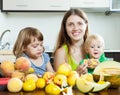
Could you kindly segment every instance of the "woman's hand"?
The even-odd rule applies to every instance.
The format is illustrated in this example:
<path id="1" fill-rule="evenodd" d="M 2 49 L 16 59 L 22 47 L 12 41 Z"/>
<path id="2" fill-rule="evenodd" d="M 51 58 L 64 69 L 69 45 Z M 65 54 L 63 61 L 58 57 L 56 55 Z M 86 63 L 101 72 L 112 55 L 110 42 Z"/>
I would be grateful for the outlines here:
<path id="1" fill-rule="evenodd" d="M 79 76 L 83 74 L 85 74 L 89 71 L 87 69 L 88 65 L 86 64 L 81 64 L 83 65 L 79 65 L 76 70 L 79 75 Z"/>

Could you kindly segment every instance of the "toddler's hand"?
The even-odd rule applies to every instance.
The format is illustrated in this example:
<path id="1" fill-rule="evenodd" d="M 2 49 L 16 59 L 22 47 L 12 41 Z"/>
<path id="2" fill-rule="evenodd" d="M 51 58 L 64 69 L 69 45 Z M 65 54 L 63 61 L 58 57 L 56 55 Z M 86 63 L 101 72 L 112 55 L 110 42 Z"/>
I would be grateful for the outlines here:
<path id="1" fill-rule="evenodd" d="M 88 62 L 88 68 L 93 69 L 99 64 L 99 60 L 97 59 L 89 59 Z"/>

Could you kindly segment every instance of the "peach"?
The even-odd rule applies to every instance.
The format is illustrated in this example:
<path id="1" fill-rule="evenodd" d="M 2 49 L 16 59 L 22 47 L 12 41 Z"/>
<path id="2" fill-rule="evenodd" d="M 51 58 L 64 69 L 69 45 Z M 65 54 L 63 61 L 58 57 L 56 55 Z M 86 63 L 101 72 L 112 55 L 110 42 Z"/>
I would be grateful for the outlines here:
<path id="1" fill-rule="evenodd" d="M 54 78 L 54 83 L 59 86 L 60 86 L 64 83 L 67 83 L 67 77 L 65 75 L 61 74 L 56 74 Z"/>
<path id="2" fill-rule="evenodd" d="M 20 92 L 18 91 L 22 90 L 23 82 L 18 78 L 11 78 L 8 82 L 7 86 L 8 90 L 8 91 L 13 92 Z"/>
<path id="3" fill-rule="evenodd" d="M 7 77 L 11 77 L 12 72 L 14 72 L 15 68 L 14 67 L 14 63 L 10 61 L 3 61 L 0 66 L 1 71 L 3 76 Z"/>
<path id="4" fill-rule="evenodd" d="M 54 73 L 50 72 L 45 72 L 43 76 L 44 80 L 45 78 L 46 84 L 52 83 L 55 76 Z"/>
<path id="5" fill-rule="evenodd" d="M 16 59 L 15 64 L 15 69 L 25 72 L 28 71 L 31 66 L 31 64 L 29 60 L 27 58 L 23 57 L 20 57 Z"/>
<path id="6" fill-rule="evenodd" d="M 17 78 L 21 79 L 23 81 L 25 77 L 25 73 L 21 72 L 17 70 L 16 70 L 12 73 L 11 77 L 14 78 L 14 77 Z"/>

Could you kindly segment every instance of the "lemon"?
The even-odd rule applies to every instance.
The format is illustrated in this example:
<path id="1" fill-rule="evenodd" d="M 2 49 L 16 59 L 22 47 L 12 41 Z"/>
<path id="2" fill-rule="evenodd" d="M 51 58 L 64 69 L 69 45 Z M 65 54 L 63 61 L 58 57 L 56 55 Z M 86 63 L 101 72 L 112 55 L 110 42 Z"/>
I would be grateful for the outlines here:
<path id="1" fill-rule="evenodd" d="M 45 88 L 45 92 L 48 94 L 53 95 L 59 95 L 61 91 L 61 89 L 56 85 L 52 83 L 48 84 Z"/>
<path id="2" fill-rule="evenodd" d="M 26 80 L 23 84 L 23 90 L 26 91 L 34 91 L 36 88 L 36 84 L 35 80 L 31 79 Z"/>
<path id="3" fill-rule="evenodd" d="M 36 87 L 41 89 L 45 87 L 46 83 L 45 84 L 45 79 L 41 78 L 38 78 L 37 82 L 36 83 Z"/>

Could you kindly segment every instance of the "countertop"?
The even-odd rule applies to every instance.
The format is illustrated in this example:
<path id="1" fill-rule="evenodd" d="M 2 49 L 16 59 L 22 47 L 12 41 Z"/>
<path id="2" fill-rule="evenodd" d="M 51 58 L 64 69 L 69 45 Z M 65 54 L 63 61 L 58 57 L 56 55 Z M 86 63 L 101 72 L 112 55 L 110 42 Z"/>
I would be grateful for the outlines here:
<path id="1" fill-rule="evenodd" d="M 104 52 L 120 52 L 120 50 L 115 50 L 105 49 Z"/>
<path id="2" fill-rule="evenodd" d="M 0 55 L 13 55 L 13 54 L 12 50 L 0 50 Z"/>
<path id="3" fill-rule="evenodd" d="M 112 89 L 108 88 L 110 89 L 106 90 L 95 93 L 84 94 L 82 93 L 78 90 L 77 89 L 73 89 L 73 95 L 120 95 L 120 89 L 115 88 L 117 89 Z M 23 91 L 16 93 L 11 93 L 7 91 L 0 91 L 0 95 L 49 95 L 45 93 L 44 90 L 34 90 L 36 91 L 28 92 L 23 92 Z M 60 95 L 62 95 L 61 93 Z"/>
<path id="4" fill-rule="evenodd" d="M 13 54 L 12 50 L 0 50 L 0 55 L 13 55 Z M 114 50 L 106 49 L 103 51 L 108 52 L 120 52 L 120 50 Z M 52 51 L 44 51 L 49 53 L 50 52 L 54 52 Z"/>

